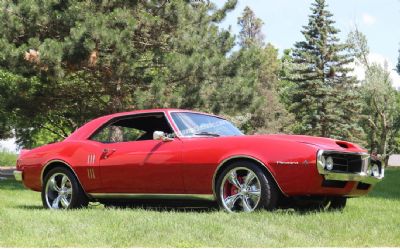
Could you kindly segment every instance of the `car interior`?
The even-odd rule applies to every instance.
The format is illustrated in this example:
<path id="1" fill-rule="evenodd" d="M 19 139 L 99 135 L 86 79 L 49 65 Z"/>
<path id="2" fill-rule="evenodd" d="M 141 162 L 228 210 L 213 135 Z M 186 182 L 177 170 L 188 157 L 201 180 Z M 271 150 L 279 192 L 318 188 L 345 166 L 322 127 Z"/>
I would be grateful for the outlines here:
<path id="1" fill-rule="evenodd" d="M 125 142 L 133 141 L 152 140 L 154 131 L 162 131 L 167 134 L 174 133 L 166 118 L 164 113 L 153 113 L 155 114 L 135 115 L 124 117 L 120 117 L 112 121 L 107 125 L 96 132 L 91 138 L 92 140 L 104 143 L 108 143 Z"/>

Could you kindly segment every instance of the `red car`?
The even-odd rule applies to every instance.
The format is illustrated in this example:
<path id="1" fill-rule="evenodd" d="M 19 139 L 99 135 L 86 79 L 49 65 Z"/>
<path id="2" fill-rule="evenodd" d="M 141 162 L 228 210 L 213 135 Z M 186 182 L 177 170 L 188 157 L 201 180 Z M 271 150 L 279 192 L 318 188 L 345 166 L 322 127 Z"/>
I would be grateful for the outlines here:
<path id="1" fill-rule="evenodd" d="M 372 159 L 363 148 L 353 143 L 326 138 L 294 135 L 245 135 L 230 122 L 218 116 L 193 111 L 174 109 L 154 109 L 120 113 L 101 117 L 91 121 L 78 129 L 63 141 L 47 145 L 31 150 L 23 150 L 17 162 L 17 169 L 14 173 L 16 179 L 22 181 L 27 188 L 41 192 L 44 207 L 54 209 L 67 209 L 87 206 L 89 201 L 96 201 L 107 204 L 135 199 L 207 199 L 217 201 L 222 208 L 228 211 L 244 211 L 248 212 L 258 209 L 272 210 L 279 207 L 327 208 L 340 209 L 344 208 L 347 198 L 365 195 L 384 177 L 384 169 L 379 161 Z"/>

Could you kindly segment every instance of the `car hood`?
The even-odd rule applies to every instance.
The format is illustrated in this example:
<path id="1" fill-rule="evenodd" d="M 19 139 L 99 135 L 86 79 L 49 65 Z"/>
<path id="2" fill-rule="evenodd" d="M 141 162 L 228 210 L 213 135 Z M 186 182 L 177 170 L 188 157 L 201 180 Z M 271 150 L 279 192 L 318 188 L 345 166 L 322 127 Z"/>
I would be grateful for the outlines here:
<path id="1" fill-rule="evenodd" d="M 255 135 L 255 136 L 264 138 L 268 139 L 279 140 L 283 140 L 301 143 L 307 144 L 319 148 L 317 149 L 332 150 L 340 151 L 363 152 L 367 152 L 367 150 L 356 144 L 346 141 L 339 140 L 328 138 L 323 137 L 319 137 L 300 135 L 273 134 L 271 135 Z"/>

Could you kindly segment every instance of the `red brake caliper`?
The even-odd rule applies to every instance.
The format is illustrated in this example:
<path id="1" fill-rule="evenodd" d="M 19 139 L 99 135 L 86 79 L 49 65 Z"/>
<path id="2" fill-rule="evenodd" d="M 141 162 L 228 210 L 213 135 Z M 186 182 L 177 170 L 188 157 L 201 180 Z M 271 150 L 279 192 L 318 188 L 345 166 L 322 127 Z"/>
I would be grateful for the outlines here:
<path id="1" fill-rule="evenodd" d="M 226 181 L 224 188 L 224 198 L 228 198 L 226 197 L 231 196 L 238 193 L 239 190 L 232 184 L 228 181 Z M 243 183 L 243 179 L 242 177 L 238 177 L 238 179 L 239 183 Z"/>

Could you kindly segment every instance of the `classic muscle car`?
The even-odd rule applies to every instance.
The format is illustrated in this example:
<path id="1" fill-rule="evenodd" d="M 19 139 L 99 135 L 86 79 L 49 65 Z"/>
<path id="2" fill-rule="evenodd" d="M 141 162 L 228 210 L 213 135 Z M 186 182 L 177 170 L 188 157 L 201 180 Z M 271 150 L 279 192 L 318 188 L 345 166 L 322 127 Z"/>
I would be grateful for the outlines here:
<path id="1" fill-rule="evenodd" d="M 84 207 L 92 201 L 108 204 L 119 201 L 135 201 L 135 199 L 175 199 L 179 200 L 200 199 L 207 199 L 218 202 L 220 207 L 230 212 L 239 211 L 251 212 L 257 209 L 271 210 L 281 207 L 297 207 L 333 209 L 344 209 L 347 198 L 365 195 L 384 177 L 384 168 L 380 162 L 370 157 L 366 150 L 353 143 L 326 138 L 295 135 L 245 135 L 231 123 L 223 118 L 210 114 L 178 109 L 153 109 L 120 113 L 104 116 L 91 121 L 79 128 L 63 141 L 43 146 L 30 150 L 23 150 L 17 162 L 17 169 L 14 173 L 16 179 L 23 182 L 26 187 L 35 191 L 40 191 L 44 207 L 52 209 L 68 209 Z"/>

